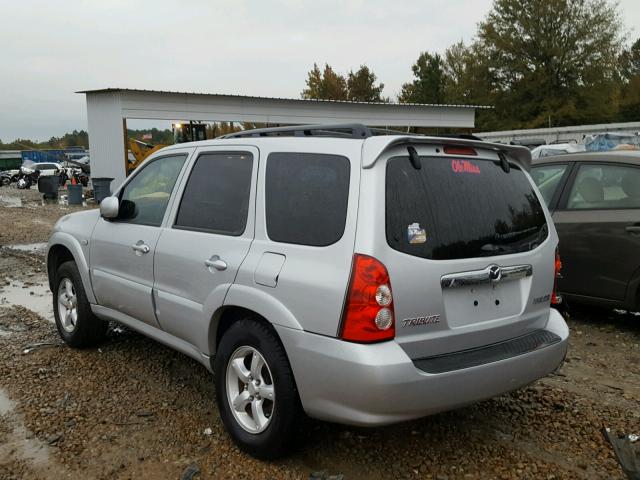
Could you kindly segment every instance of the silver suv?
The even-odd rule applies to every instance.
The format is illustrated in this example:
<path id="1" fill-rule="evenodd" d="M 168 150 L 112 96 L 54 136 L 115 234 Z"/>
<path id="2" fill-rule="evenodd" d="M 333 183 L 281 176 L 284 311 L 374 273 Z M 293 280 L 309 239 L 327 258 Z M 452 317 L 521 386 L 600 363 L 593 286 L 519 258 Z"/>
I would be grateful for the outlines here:
<path id="1" fill-rule="evenodd" d="M 569 331 L 561 315 L 550 306 L 555 284 L 557 235 L 547 210 L 528 173 L 531 157 L 527 148 L 486 143 L 475 139 L 431 137 L 380 132 L 360 125 L 291 127 L 248 131 L 213 140 L 170 146 L 155 153 L 95 210 L 69 214 L 56 224 L 48 246 L 48 271 L 57 327 L 63 340 L 73 347 L 88 347 L 104 339 L 108 320 L 121 323 L 194 358 L 213 372 L 220 416 L 237 445 L 258 458 L 272 458 L 286 453 L 302 412 L 316 419 L 371 427 L 408 420 L 465 405 L 522 387 L 554 371 L 564 359 Z"/>

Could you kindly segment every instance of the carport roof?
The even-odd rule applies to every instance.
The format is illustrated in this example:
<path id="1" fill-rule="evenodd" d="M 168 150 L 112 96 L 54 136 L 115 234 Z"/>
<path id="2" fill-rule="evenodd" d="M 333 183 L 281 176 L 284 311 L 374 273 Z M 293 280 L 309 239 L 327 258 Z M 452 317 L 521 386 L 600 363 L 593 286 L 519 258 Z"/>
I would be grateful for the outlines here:
<path id="1" fill-rule="evenodd" d="M 161 90 L 108 87 L 108 88 L 78 91 L 74 93 L 92 94 L 125 92 L 138 93 L 172 94 L 193 95 L 201 95 L 213 97 L 224 98 L 267 100 L 283 101 L 288 102 L 308 102 L 325 103 L 383 105 L 398 106 L 436 107 L 471 109 L 491 109 L 494 107 L 485 105 L 445 104 L 411 103 L 375 102 L 350 101 L 346 100 L 304 99 L 260 96 L 198 92 L 165 91 Z"/>

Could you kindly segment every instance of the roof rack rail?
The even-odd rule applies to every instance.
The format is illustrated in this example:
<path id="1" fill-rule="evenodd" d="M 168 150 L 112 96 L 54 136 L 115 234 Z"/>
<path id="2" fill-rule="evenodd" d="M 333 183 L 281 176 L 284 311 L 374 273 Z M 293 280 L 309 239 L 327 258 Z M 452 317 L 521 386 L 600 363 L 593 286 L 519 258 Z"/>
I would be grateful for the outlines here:
<path id="1" fill-rule="evenodd" d="M 254 129 L 227 134 L 220 137 L 225 139 L 234 138 L 281 136 L 295 136 L 299 137 L 312 136 L 322 136 L 352 138 L 368 138 L 374 134 L 370 128 L 363 124 L 337 124 L 315 125 L 300 125 L 268 128 Z"/>
<path id="2" fill-rule="evenodd" d="M 217 138 L 225 139 L 255 137 L 291 136 L 300 137 L 330 137 L 362 139 L 382 135 L 392 135 L 425 136 L 421 134 L 378 128 L 372 128 L 362 124 L 354 123 L 342 124 L 296 125 L 292 126 L 265 128 L 248 130 L 226 134 Z M 481 139 L 472 135 L 464 134 L 437 134 L 428 136 L 470 139 L 481 141 Z"/>
<path id="3" fill-rule="evenodd" d="M 417 135 L 414 133 L 409 133 L 396 130 L 387 130 L 379 128 L 371 128 L 359 123 L 344 123 L 340 124 L 314 125 L 294 125 L 287 127 L 259 128 L 252 130 L 246 130 L 241 132 L 229 133 L 220 137 L 221 138 L 271 137 L 328 137 L 351 138 L 368 138 L 377 135 Z"/>

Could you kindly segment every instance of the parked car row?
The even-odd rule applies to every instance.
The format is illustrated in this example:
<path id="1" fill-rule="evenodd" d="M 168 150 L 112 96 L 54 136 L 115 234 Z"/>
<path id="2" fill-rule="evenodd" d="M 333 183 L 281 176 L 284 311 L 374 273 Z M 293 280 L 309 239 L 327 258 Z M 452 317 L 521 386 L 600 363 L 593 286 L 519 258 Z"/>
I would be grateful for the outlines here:
<path id="1" fill-rule="evenodd" d="M 70 180 L 87 187 L 89 176 L 85 168 L 80 168 L 77 166 L 64 166 L 59 163 L 51 162 L 44 162 L 38 163 L 28 160 L 23 163 L 19 170 L 12 170 L 0 172 L 0 185 L 5 186 L 15 183 L 18 188 L 27 189 L 37 184 L 38 178 L 57 175 L 59 178 L 60 187 L 64 185 Z"/>

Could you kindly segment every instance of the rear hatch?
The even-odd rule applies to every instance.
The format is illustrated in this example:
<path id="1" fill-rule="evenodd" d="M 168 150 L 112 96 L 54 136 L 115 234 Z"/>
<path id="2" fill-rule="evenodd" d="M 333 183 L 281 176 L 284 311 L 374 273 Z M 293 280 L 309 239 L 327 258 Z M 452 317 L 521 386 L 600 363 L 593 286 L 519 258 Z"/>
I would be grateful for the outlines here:
<path id="1" fill-rule="evenodd" d="M 393 292 L 397 341 L 413 359 L 446 354 L 493 344 L 524 335 L 544 327 L 548 318 L 549 300 L 553 285 L 553 267 L 556 233 L 550 225 L 532 182 L 519 164 L 491 149 L 445 146 L 419 146 L 413 163 L 406 146 L 394 150 L 376 166 L 380 177 L 384 169 L 384 247 L 376 247 L 376 256 L 387 266 Z"/>

